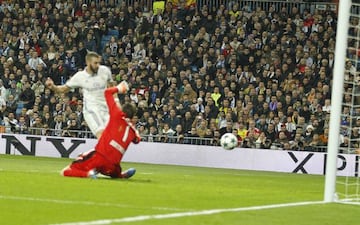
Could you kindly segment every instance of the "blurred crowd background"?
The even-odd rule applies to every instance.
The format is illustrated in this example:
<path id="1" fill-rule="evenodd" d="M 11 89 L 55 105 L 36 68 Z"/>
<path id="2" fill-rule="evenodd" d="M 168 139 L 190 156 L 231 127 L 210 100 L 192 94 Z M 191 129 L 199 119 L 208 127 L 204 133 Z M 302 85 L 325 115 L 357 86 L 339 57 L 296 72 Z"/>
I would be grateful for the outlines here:
<path id="1" fill-rule="evenodd" d="M 153 1 L 103 1 L 67 1 L 59 0 L 29 1 L 3 1 L 0 7 L 0 122 L 8 133 L 81 137 L 92 138 L 82 114 L 82 90 L 75 90 L 67 94 L 57 95 L 43 86 L 47 77 L 51 77 L 56 84 L 63 84 L 76 72 L 85 68 L 84 57 L 88 51 L 95 51 L 102 55 L 102 63 L 110 68 L 116 83 L 126 80 L 131 84 L 131 89 L 127 95 L 120 96 L 122 102 L 131 102 L 137 106 L 136 126 L 145 141 L 211 145 L 219 145 L 219 139 L 224 133 L 231 132 L 237 135 L 241 148 L 272 148 L 319 151 L 327 144 L 331 106 L 331 96 L 337 17 L 337 4 L 317 4 L 308 2 L 265 1 L 165 1 L 163 7 L 152 10 Z M 343 107 L 342 125 L 355 124 L 352 130 L 342 130 L 342 145 L 358 147 L 358 141 L 350 141 L 359 136 L 360 109 L 351 111 L 349 107 Z M 358 43 L 349 43 L 355 47 L 348 53 L 346 81 L 352 81 L 358 69 L 353 60 L 359 56 Z M 359 21 L 352 17 L 353 35 L 357 34 Z M 349 94 L 343 99 L 351 104 L 353 97 Z M 351 92 L 352 85 L 345 85 L 345 91 Z"/>

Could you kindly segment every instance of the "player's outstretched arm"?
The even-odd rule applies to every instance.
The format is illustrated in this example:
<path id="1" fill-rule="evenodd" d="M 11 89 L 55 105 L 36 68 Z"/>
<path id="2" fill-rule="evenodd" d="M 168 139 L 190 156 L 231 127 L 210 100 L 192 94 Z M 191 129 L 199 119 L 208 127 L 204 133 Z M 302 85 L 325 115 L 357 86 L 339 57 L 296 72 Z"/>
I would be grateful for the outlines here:
<path id="1" fill-rule="evenodd" d="M 135 132 L 135 136 L 132 142 L 135 144 L 137 144 L 141 141 L 141 137 L 138 131 L 138 129 L 137 131 L 135 127 L 134 126 Z"/>
<path id="2" fill-rule="evenodd" d="M 118 90 L 118 91 L 120 94 L 124 94 L 128 92 L 129 90 L 129 86 L 127 82 L 125 81 L 123 81 L 116 86 Z"/>
<path id="3" fill-rule="evenodd" d="M 124 94 L 129 90 L 129 86 L 128 86 L 127 82 L 123 81 L 121 83 L 114 87 L 107 88 L 105 91 L 105 98 L 110 112 L 111 111 L 113 110 L 113 107 L 117 107 L 117 105 L 114 98 L 114 94 L 118 93 L 123 94 Z"/>
<path id="4" fill-rule="evenodd" d="M 69 92 L 70 88 L 68 86 L 64 85 L 55 85 L 52 79 L 51 78 L 47 78 L 46 82 L 45 83 L 48 88 L 53 91 L 57 93 L 65 93 Z"/>

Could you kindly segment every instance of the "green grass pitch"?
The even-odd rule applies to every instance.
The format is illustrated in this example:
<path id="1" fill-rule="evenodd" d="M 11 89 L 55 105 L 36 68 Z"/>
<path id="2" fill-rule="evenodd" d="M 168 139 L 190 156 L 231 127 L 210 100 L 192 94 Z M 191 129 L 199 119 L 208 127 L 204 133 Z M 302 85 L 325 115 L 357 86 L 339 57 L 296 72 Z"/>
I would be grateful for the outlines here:
<path id="1" fill-rule="evenodd" d="M 76 178 L 67 178 L 59 175 L 59 171 L 72 161 L 68 159 L 42 158 L 38 157 L 0 155 L 0 225 L 30 225 L 34 224 L 41 225 L 71 223 L 75 225 L 86 224 L 152 224 L 164 224 L 181 225 L 208 224 L 281 225 L 335 225 L 342 224 L 351 225 L 359 223 L 360 206 L 339 204 L 317 204 L 244 211 L 232 211 L 228 209 L 309 201 L 322 201 L 324 180 L 323 176 L 217 169 L 143 164 L 123 163 L 123 168 L 133 167 L 137 168 L 137 174 L 129 180 L 116 180 L 101 178 L 95 180 Z M 197 215 L 200 210 L 226 209 L 224 212 Z M 153 218 L 149 215 L 161 215 Z"/>

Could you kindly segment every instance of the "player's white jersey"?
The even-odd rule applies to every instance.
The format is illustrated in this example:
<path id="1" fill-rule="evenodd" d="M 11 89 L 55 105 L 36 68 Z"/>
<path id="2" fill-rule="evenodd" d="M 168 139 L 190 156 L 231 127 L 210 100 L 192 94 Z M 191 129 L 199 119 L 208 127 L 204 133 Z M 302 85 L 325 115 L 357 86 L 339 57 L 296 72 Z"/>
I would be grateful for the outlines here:
<path id="1" fill-rule="evenodd" d="M 92 75 L 86 72 L 86 70 L 80 71 L 76 73 L 67 81 L 65 85 L 72 89 L 77 88 L 82 88 L 84 99 L 83 98 L 84 104 L 84 110 L 89 107 L 95 107 L 93 106 L 101 107 L 105 107 L 107 108 L 105 99 L 104 95 L 104 91 L 107 87 L 108 82 L 112 81 L 111 71 L 107 66 L 100 65 L 98 70 L 96 74 Z"/>

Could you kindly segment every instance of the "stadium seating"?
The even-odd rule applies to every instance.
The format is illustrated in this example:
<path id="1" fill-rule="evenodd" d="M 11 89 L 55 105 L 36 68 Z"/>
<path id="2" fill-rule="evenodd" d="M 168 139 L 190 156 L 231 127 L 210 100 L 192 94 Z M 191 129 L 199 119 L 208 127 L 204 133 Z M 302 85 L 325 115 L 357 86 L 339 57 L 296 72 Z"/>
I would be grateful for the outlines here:
<path id="1" fill-rule="evenodd" d="M 121 81 L 126 73 L 133 90 L 121 101 L 133 101 L 139 108 L 137 127 L 146 141 L 217 145 L 220 136 L 227 132 L 236 133 L 241 147 L 256 148 L 274 148 L 304 150 L 320 150 L 327 142 L 316 142 L 316 146 L 311 146 L 313 134 L 323 135 L 321 140 L 326 140 L 324 132 L 328 125 L 328 111 L 324 108 L 325 100 L 330 98 L 333 58 L 336 29 L 336 4 L 324 3 L 276 1 L 218 1 L 197 0 L 195 5 L 175 5 L 165 4 L 164 12 L 160 15 L 143 12 L 143 8 L 152 9 L 152 1 L 114 1 L 114 5 L 106 1 L 82 1 L 87 4 L 54 3 L 51 10 L 40 4 L 31 2 L 29 11 L 15 11 L 22 8 L 3 2 L 0 15 L 2 28 L 0 50 L 1 57 L 0 78 L 4 83 L 0 97 L 6 103 L 1 112 L 1 121 L 5 121 L 14 102 L 8 101 L 10 94 L 15 97 L 17 122 L 24 106 L 18 96 L 33 92 L 34 108 L 28 108 L 43 120 L 43 125 L 49 129 L 55 129 L 54 116 L 61 114 L 67 122 L 70 114 L 67 110 L 67 105 L 77 116 L 78 128 L 70 134 L 79 137 L 89 137 L 80 108 L 81 91 L 70 92 L 70 101 L 64 101 L 64 97 L 55 94 L 45 95 L 44 87 L 34 85 L 38 80 L 43 84 L 46 77 L 50 76 L 59 83 L 72 75 L 69 62 L 74 59 L 77 70 L 84 68 L 84 52 L 78 45 L 81 41 L 88 49 L 94 42 L 99 53 L 106 57 L 102 63 L 110 67 L 117 82 Z M 33 51 L 37 53 L 47 67 L 29 68 L 28 60 Z M 112 55 L 102 52 L 112 37 L 116 38 L 116 52 Z M 19 16 L 16 22 L 7 19 L 7 11 Z M 32 129 L 34 118 L 25 116 L 28 129 Z M 24 90 L 23 86 L 29 80 L 32 91 Z M 103 12 L 92 6 L 105 3 Z M 72 59 L 67 58 L 65 51 L 72 51 Z M 40 8 L 47 10 L 48 16 L 41 15 Z M 52 131 L 49 135 L 59 135 L 67 133 Z M 120 11 L 124 13 L 124 20 L 119 20 Z M 50 121 L 44 117 L 48 110 L 50 114 Z M 115 16 L 110 18 L 107 11 L 112 11 Z M 64 121 L 61 128 L 70 129 Z M 171 125 L 170 130 L 164 127 L 165 123 Z M 14 81 L 18 84 L 15 88 L 10 84 Z M 170 115 L 173 109 L 176 115 Z M 85 38 L 90 34 L 90 41 Z M 118 48 L 124 49 L 120 54 Z M 256 124 L 251 127 L 252 120 Z M 32 20 L 27 20 L 32 15 Z"/>

